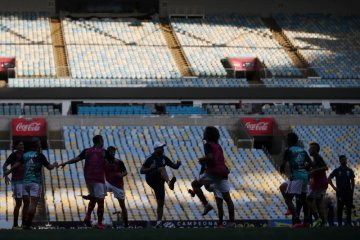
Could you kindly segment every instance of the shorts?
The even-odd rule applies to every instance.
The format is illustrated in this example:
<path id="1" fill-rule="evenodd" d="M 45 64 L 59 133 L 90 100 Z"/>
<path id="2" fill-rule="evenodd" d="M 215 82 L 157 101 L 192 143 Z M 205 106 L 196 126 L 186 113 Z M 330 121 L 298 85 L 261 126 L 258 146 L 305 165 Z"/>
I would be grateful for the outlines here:
<path id="1" fill-rule="evenodd" d="M 40 197 L 42 192 L 42 185 L 37 183 L 26 183 L 28 184 L 23 184 L 23 196 L 38 197 Z"/>
<path id="2" fill-rule="evenodd" d="M 203 185 L 209 185 L 214 184 L 222 180 L 223 179 L 219 179 L 215 177 L 211 176 L 207 173 L 206 172 L 202 174 L 201 174 L 198 179 L 197 179 L 200 184 Z"/>
<path id="3" fill-rule="evenodd" d="M 290 182 L 289 180 L 288 186 L 286 190 L 286 193 L 289 194 L 293 194 L 300 195 L 302 193 L 307 193 L 308 191 L 308 185 L 305 181 L 301 180 L 291 180 Z"/>
<path id="4" fill-rule="evenodd" d="M 123 189 L 121 188 L 116 187 L 113 185 L 107 182 L 106 183 L 106 191 L 108 192 L 112 192 L 115 198 L 119 199 L 120 200 L 124 200 L 125 198 L 125 194 Z"/>
<path id="5" fill-rule="evenodd" d="M 223 197 L 222 193 L 225 193 L 230 191 L 230 186 L 229 188 L 228 180 L 226 179 L 222 179 L 224 180 L 220 180 L 215 183 L 211 184 L 207 189 L 212 190 L 212 192 L 214 192 L 215 197 L 218 198 L 223 199 Z"/>
<path id="6" fill-rule="evenodd" d="M 321 197 L 324 198 L 326 193 L 326 189 L 322 190 L 311 190 L 311 188 L 307 195 L 308 198 L 316 199 L 320 199 Z"/>
<path id="7" fill-rule="evenodd" d="M 155 180 L 150 178 L 146 178 L 146 181 L 149 186 L 154 190 L 156 199 L 163 200 L 165 199 L 165 192 L 164 181 L 162 180 Z"/>
<path id="8" fill-rule="evenodd" d="M 16 183 L 12 183 L 12 188 L 13 196 L 16 200 L 17 199 L 23 198 L 23 194 L 24 190 L 23 187 L 24 189 L 23 183 L 18 183 L 14 182 Z"/>
<path id="9" fill-rule="evenodd" d="M 105 198 L 106 194 L 106 188 L 104 183 L 87 183 L 87 187 L 89 192 L 89 195 L 94 198 L 101 199 Z"/>

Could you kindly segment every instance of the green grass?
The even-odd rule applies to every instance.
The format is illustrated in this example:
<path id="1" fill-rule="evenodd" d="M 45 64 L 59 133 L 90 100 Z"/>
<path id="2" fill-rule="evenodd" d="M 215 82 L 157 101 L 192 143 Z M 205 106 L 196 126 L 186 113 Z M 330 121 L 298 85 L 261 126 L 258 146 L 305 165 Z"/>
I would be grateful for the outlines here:
<path id="1" fill-rule="evenodd" d="M 319 240 L 323 239 L 329 240 L 333 239 L 350 240 L 355 240 L 360 239 L 360 227 L 346 228 L 318 228 L 302 229 L 280 228 L 273 228 L 267 227 L 265 228 L 247 228 L 225 229 L 202 228 L 196 229 L 130 229 L 86 230 L 37 230 L 27 231 L 23 230 L 19 231 L 4 230 L 0 230 L 0 240 L 17 240 L 24 239 L 28 240 L 33 239 L 40 240 L 44 239 L 49 240 L 70 240 L 74 239 L 79 240 L 85 240 L 98 239 L 103 240 L 112 239 L 120 240 L 129 239 L 138 240 L 143 239 L 150 240 L 154 239 L 158 240 L 165 239 L 172 240 L 183 239 L 188 240 L 192 239 L 205 240 L 215 240 L 242 239 L 246 240 L 250 239 L 273 240 L 307 240 L 314 239 Z"/>

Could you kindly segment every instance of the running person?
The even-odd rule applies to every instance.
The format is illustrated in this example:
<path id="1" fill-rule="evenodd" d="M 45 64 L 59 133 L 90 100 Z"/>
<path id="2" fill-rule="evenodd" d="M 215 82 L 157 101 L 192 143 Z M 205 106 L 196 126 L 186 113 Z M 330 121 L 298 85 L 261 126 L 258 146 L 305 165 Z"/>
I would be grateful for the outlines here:
<path id="1" fill-rule="evenodd" d="M 100 134 L 93 137 L 93 147 L 88 148 L 83 150 L 78 156 L 70 160 L 58 165 L 63 168 L 66 164 L 73 164 L 85 159 L 84 174 L 85 181 L 89 192 L 90 196 L 88 207 L 84 220 L 85 226 L 91 227 L 91 215 L 97 203 L 98 206 L 97 211 L 98 222 L 95 227 L 99 229 L 104 229 L 105 227 L 102 222 L 103 222 L 104 206 L 104 199 L 106 195 L 105 178 L 105 160 L 108 156 L 107 151 L 103 147 L 103 138 Z"/>
<path id="2" fill-rule="evenodd" d="M 209 126 L 205 128 L 203 139 L 207 142 L 204 145 L 205 156 L 198 159 L 201 164 L 206 166 L 205 172 L 197 179 L 192 182 L 192 186 L 193 190 L 200 200 L 204 206 L 204 210 L 203 215 L 205 215 L 214 208 L 208 203 L 208 202 L 201 188 L 202 186 L 206 185 L 210 185 L 219 192 L 221 192 L 221 196 L 226 203 L 228 207 L 229 215 L 229 221 L 228 226 L 230 227 L 235 226 L 234 217 L 234 205 L 229 192 L 229 187 L 227 179 L 228 177 L 229 171 L 226 165 L 225 166 L 225 161 L 222 146 L 218 143 L 220 138 L 220 134 L 217 128 L 212 126 Z M 216 198 L 217 200 L 217 206 L 220 207 L 219 212 L 222 208 L 222 201 L 220 202 L 220 198 Z"/>
<path id="3" fill-rule="evenodd" d="M 31 229 L 33 219 L 35 215 L 37 206 L 42 192 L 42 166 L 46 167 L 48 170 L 52 170 L 59 165 L 55 162 L 54 164 L 50 164 L 45 156 L 41 152 L 41 144 L 38 139 L 33 141 L 30 145 L 30 150 L 23 155 L 24 163 L 23 195 L 24 205 L 23 213 L 27 215 L 22 219 L 26 220 L 23 223 L 23 229 Z"/>
<path id="4" fill-rule="evenodd" d="M 177 179 L 174 177 L 170 180 L 167 174 L 165 167 L 168 166 L 174 169 L 178 169 L 181 165 L 180 161 L 173 163 L 168 157 L 164 155 L 164 148 L 166 144 L 159 142 L 155 142 L 154 147 L 153 146 L 154 151 L 151 156 L 147 158 L 145 162 L 142 166 L 140 172 L 141 174 L 145 174 L 145 178 L 148 185 L 154 190 L 157 203 L 157 222 L 155 226 L 157 228 L 162 227 L 163 210 L 165 198 L 165 192 L 164 183 L 166 182 L 171 190 L 174 190 L 174 185 Z"/>
<path id="5" fill-rule="evenodd" d="M 286 190 L 286 203 L 292 214 L 292 223 L 294 227 L 309 227 L 308 208 L 306 202 L 306 196 L 307 192 L 309 175 L 307 170 L 311 163 L 311 159 L 306 152 L 302 147 L 298 146 L 298 136 L 294 133 L 289 133 L 287 137 L 288 149 L 284 153 L 283 162 L 280 168 L 280 172 L 284 174 L 286 164 L 289 163 L 290 167 L 291 174 L 290 179 L 288 186 Z M 302 206 L 304 213 L 304 223 L 300 224 L 299 214 Z M 298 199 L 296 209 L 292 201 L 295 195 Z"/>
<path id="6" fill-rule="evenodd" d="M 326 172 L 328 168 L 322 157 L 319 153 L 320 147 L 318 143 L 313 142 L 309 144 L 309 153 L 313 158 L 313 160 L 310 175 L 310 190 L 307 197 L 307 201 L 310 209 L 309 213 L 311 212 L 315 218 L 313 225 L 315 227 L 321 226 L 325 222 L 325 218 L 324 199 L 328 185 L 328 181 L 327 179 Z"/>
<path id="7" fill-rule="evenodd" d="M 346 214 L 347 218 L 346 221 L 346 225 L 352 226 L 351 219 L 351 213 L 355 183 L 354 179 L 355 177 L 353 170 L 347 166 L 347 159 L 345 155 L 339 156 L 340 166 L 332 171 L 328 178 L 329 183 L 331 187 L 335 190 L 337 199 L 337 216 L 338 226 L 342 226 L 342 217 L 344 205 L 346 208 Z M 333 183 L 332 180 L 335 176 L 336 180 L 336 187 Z"/>
<path id="8" fill-rule="evenodd" d="M 12 229 L 22 229 L 18 225 L 18 219 L 19 213 L 23 200 L 23 188 L 24 168 L 23 164 L 24 144 L 22 141 L 19 141 L 14 144 L 15 151 L 10 154 L 5 162 L 3 166 L 3 170 L 6 186 L 11 182 L 14 199 L 15 199 L 15 205 L 13 213 L 14 218 L 13 221 L 13 225 Z M 12 173 L 11 181 L 10 180 L 7 175 Z M 22 212 L 23 220 L 27 213 Z M 10 165 L 12 169 L 6 169 Z"/>
<path id="9" fill-rule="evenodd" d="M 116 148 L 112 146 L 107 148 L 109 156 L 106 160 L 105 170 L 106 182 L 106 186 L 107 192 L 112 192 L 117 200 L 118 199 L 121 210 L 121 214 L 124 227 L 128 228 L 128 216 L 125 201 L 124 183 L 123 178 L 127 175 L 127 171 L 123 161 L 115 158 Z"/>

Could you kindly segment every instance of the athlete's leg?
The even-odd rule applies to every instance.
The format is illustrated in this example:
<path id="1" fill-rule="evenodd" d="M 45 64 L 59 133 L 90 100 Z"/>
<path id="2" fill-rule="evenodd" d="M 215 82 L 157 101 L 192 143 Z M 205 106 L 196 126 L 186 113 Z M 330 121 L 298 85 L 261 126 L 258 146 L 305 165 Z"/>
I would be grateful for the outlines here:
<path id="1" fill-rule="evenodd" d="M 229 216 L 229 220 L 230 222 L 234 222 L 234 205 L 229 192 L 225 192 L 223 193 L 222 193 L 224 201 L 225 201 L 228 207 Z"/>
<path id="2" fill-rule="evenodd" d="M 15 205 L 13 213 L 14 218 L 13 221 L 13 227 L 17 227 L 18 225 L 18 219 L 19 213 L 22 203 L 22 198 L 15 198 Z"/>
<path id="3" fill-rule="evenodd" d="M 124 227 L 128 227 L 128 216 L 127 209 L 125 203 L 125 199 L 118 199 L 120 207 L 121 207 L 121 212 L 122 210 L 121 214 L 123 223 L 124 223 Z"/>

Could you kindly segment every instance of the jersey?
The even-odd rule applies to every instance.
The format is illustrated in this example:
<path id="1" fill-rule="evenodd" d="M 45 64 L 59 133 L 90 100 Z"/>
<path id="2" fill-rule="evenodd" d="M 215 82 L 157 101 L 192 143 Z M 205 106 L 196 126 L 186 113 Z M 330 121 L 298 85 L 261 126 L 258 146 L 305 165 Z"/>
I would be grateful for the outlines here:
<path id="1" fill-rule="evenodd" d="M 307 168 L 307 163 L 309 163 L 312 161 L 304 149 L 298 146 L 292 146 L 285 152 L 285 156 L 286 161 L 288 161 L 290 165 L 291 175 L 292 180 L 302 180 L 308 183 L 309 175 Z"/>
<path id="2" fill-rule="evenodd" d="M 335 177 L 336 179 L 337 194 L 338 196 L 342 196 L 352 194 L 351 183 L 351 181 L 350 180 L 355 178 L 354 171 L 351 169 L 347 167 L 343 167 L 341 166 L 333 170 L 329 177 L 331 179 Z"/>
<path id="3" fill-rule="evenodd" d="M 144 175 L 148 181 L 155 181 L 164 182 L 164 180 L 162 179 L 160 174 L 158 170 L 161 167 L 170 166 L 168 167 L 175 168 L 175 164 L 166 156 L 162 155 L 163 156 L 157 156 L 153 154 L 149 157 L 148 157 L 143 165 L 145 168 L 149 168 L 152 164 L 155 164 L 155 168 L 154 168 Z"/>
<path id="4" fill-rule="evenodd" d="M 310 189 L 313 190 L 326 190 L 328 186 L 328 183 L 326 175 L 326 170 L 320 170 L 322 171 L 317 171 L 312 173 L 310 176 Z M 323 159 L 320 155 L 318 155 L 314 157 L 314 160 L 312 164 L 312 169 L 316 170 L 318 168 L 326 167 L 326 165 Z"/>
<path id="5" fill-rule="evenodd" d="M 47 166 L 50 164 L 44 155 L 35 151 L 29 151 L 25 153 L 24 153 L 23 157 L 24 161 L 24 176 L 23 183 L 25 184 L 34 183 L 41 184 L 42 182 L 42 166 Z"/>
<path id="6" fill-rule="evenodd" d="M 125 172 L 126 170 L 126 168 L 123 162 L 124 161 L 118 160 L 120 159 L 116 159 L 113 161 L 106 161 L 105 166 L 105 171 L 106 181 L 115 187 L 123 189 L 124 185 L 123 177 L 119 177 L 118 174 L 121 172 Z"/>
<path id="7" fill-rule="evenodd" d="M 20 163 L 20 165 L 12 171 L 12 175 L 11 182 L 14 183 L 22 182 L 24 177 L 24 167 L 23 152 L 17 151 L 15 151 L 10 154 L 5 163 L 6 164 L 11 166 L 11 167 L 16 163 Z"/>
<path id="8" fill-rule="evenodd" d="M 98 148 L 92 147 L 86 149 L 82 151 L 78 157 L 81 159 L 85 159 L 84 174 L 84 176 L 86 184 L 95 183 L 105 183 L 105 158 L 107 154 L 107 151 L 103 148 Z"/>
<path id="9" fill-rule="evenodd" d="M 227 178 L 229 171 L 226 165 L 225 164 L 225 160 L 223 151 L 222 147 L 219 144 L 215 143 L 209 142 L 204 145 L 204 147 L 205 155 L 210 154 L 214 155 L 212 159 L 207 161 L 206 164 L 206 171 L 209 175 L 222 178 Z"/>

